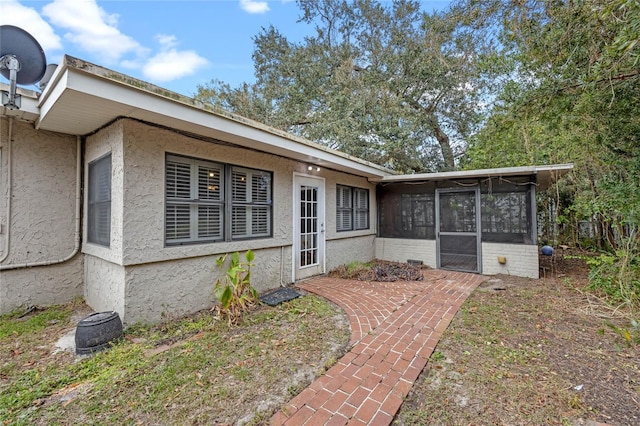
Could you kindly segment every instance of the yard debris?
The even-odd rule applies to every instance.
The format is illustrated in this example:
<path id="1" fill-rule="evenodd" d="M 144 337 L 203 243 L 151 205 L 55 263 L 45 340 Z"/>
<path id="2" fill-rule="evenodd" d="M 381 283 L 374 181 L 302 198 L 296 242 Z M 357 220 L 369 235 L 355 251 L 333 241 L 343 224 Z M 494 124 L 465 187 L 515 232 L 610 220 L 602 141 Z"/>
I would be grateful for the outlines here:
<path id="1" fill-rule="evenodd" d="M 415 266 L 408 263 L 393 262 L 376 259 L 372 262 L 359 265 L 356 267 L 350 267 L 350 265 L 341 265 L 329 272 L 328 276 L 336 278 L 351 279 L 362 281 L 389 282 L 404 281 L 422 281 L 424 278 L 421 269 L 424 267 Z"/>

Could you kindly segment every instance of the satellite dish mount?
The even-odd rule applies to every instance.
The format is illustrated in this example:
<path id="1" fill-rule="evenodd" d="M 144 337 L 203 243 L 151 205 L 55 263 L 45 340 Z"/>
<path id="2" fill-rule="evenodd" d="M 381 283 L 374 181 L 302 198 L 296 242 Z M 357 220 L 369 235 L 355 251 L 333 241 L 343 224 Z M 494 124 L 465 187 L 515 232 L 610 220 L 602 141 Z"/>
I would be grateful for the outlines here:
<path id="1" fill-rule="evenodd" d="M 33 84 L 39 81 L 43 76 L 46 70 L 46 60 L 44 52 L 39 44 L 30 34 L 18 27 L 3 24 L 0 28 L 0 39 L 3 43 L 0 47 L 0 73 L 9 80 L 9 92 L 2 91 L 2 105 L 9 109 L 20 109 L 21 105 L 21 96 L 16 93 L 17 89 L 17 84 L 26 85 Z"/>

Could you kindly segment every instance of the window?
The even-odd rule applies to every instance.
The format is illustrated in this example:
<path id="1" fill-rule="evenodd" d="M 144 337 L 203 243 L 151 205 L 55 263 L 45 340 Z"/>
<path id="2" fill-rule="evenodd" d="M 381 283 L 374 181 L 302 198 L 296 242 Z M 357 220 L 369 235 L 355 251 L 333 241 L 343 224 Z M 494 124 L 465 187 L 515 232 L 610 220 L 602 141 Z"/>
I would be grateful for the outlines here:
<path id="1" fill-rule="evenodd" d="M 168 245 L 189 243 L 227 241 L 271 236 L 272 208 L 272 174 L 268 172 L 173 155 L 167 155 L 165 177 L 166 198 L 165 217 L 165 239 Z"/>
<path id="2" fill-rule="evenodd" d="M 336 223 L 337 231 L 345 231 L 369 229 L 369 191 L 365 189 L 349 187 L 347 186 L 337 185 L 336 212 L 337 210 Z"/>
<path id="3" fill-rule="evenodd" d="M 231 233 L 232 239 L 266 237 L 271 235 L 271 174 L 267 172 L 237 167 L 231 167 L 232 191 L 232 214 Z"/>
<path id="4" fill-rule="evenodd" d="M 109 154 L 89 163 L 88 170 L 88 242 L 110 247 L 111 202 L 111 154 Z"/>

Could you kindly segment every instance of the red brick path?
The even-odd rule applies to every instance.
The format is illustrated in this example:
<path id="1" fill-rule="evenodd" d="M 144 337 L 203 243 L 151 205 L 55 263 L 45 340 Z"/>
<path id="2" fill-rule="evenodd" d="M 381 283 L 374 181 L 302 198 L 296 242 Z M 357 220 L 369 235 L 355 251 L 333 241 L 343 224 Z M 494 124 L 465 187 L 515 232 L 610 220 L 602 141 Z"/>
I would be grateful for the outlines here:
<path id="1" fill-rule="evenodd" d="M 440 337 L 465 299 L 486 277 L 470 274 L 437 270 L 425 270 L 425 281 L 385 283 L 339 280 L 323 277 L 304 282 L 298 287 L 328 299 L 340 306 L 348 315 L 351 327 L 351 350 L 323 375 L 295 397 L 271 418 L 270 425 L 302 426 L 321 425 L 389 425 L 436 346 Z"/>

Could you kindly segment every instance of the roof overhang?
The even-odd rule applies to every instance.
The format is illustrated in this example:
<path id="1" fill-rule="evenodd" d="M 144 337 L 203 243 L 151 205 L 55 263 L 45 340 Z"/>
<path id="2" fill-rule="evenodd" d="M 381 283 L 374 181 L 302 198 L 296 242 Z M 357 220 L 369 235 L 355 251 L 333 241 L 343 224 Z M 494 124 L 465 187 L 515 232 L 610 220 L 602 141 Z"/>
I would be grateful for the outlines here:
<path id="1" fill-rule="evenodd" d="M 243 117 L 208 107 L 193 99 L 70 56 L 65 56 L 41 95 L 39 105 L 39 117 L 35 122 L 36 128 L 44 130 L 77 135 L 87 135 L 122 117 L 126 117 L 140 120 L 190 134 L 288 158 L 315 166 L 337 170 L 369 178 L 379 178 L 395 173 L 386 168 L 348 155 Z"/>
<path id="2" fill-rule="evenodd" d="M 370 181 L 382 183 L 396 183 L 425 181 L 423 182 L 463 179 L 473 179 L 498 177 L 527 176 L 535 175 L 538 186 L 538 190 L 545 190 L 562 176 L 573 169 L 573 164 L 557 164 L 555 165 L 529 166 L 513 167 L 447 172 L 418 174 L 385 176 L 380 178 L 374 178 Z"/>

